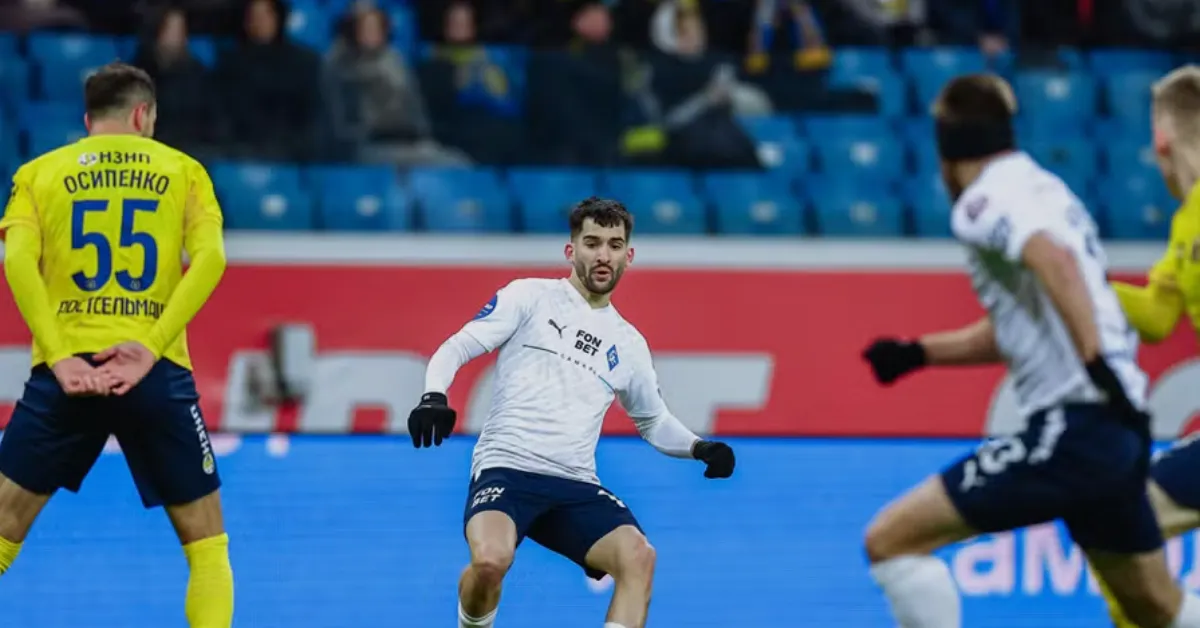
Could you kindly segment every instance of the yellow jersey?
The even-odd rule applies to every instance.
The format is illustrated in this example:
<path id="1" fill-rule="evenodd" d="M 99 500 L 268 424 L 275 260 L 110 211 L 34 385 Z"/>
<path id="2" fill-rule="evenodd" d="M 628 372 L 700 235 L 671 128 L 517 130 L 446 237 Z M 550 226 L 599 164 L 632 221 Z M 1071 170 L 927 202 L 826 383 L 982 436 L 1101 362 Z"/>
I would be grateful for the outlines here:
<path id="1" fill-rule="evenodd" d="M 1147 342 L 1158 342 L 1170 336 L 1183 312 L 1187 313 L 1195 330 L 1200 334 L 1200 183 L 1189 192 L 1181 207 L 1177 210 L 1172 219 L 1168 246 L 1164 254 L 1149 272 L 1147 286 L 1140 288 L 1118 282 L 1114 285 L 1130 324 Z"/>
<path id="2" fill-rule="evenodd" d="M 91 136 L 43 155 L 20 168 L 14 177 L 12 191 L 0 225 L 0 238 L 18 226 L 36 229 L 40 271 L 59 348 L 41 347 L 27 306 L 20 309 L 34 331 L 33 365 L 75 354 L 96 352 L 130 339 L 142 342 L 157 355 L 191 369 L 184 327 L 203 303 L 173 307 L 187 319 L 170 323 L 162 319 L 183 277 L 183 252 L 191 254 L 203 238 L 212 241 L 214 231 L 220 247 L 221 272 L 225 265 L 220 230 L 223 219 L 208 173 L 195 159 L 145 136 L 120 134 Z M 25 289 L 9 279 L 14 295 Z M 211 289 L 200 298 L 206 301 Z"/>

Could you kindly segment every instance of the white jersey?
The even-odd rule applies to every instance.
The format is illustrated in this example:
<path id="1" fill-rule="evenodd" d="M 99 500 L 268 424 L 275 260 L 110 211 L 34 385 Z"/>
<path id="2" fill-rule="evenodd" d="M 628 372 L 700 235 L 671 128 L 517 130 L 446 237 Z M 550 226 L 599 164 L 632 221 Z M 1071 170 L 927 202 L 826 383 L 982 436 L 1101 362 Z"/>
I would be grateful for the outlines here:
<path id="1" fill-rule="evenodd" d="M 643 336 L 610 305 L 594 309 L 566 279 L 518 279 L 503 287 L 475 318 L 461 329 L 490 352 L 499 347 L 491 407 L 473 454 L 472 475 L 490 467 L 504 467 L 598 484 L 594 456 L 604 418 L 616 396 L 632 418 L 652 418 L 669 414 L 660 393 L 648 346 Z"/>
<path id="2" fill-rule="evenodd" d="M 1124 385 L 1127 397 L 1139 408 L 1146 404 L 1147 377 L 1136 362 L 1138 336 L 1129 326 L 1114 291 L 1108 283 L 1106 256 L 1099 242 L 1096 225 L 1074 193 L 1057 176 L 1043 169 L 1028 155 L 1019 152 L 993 160 L 956 201 L 951 216 L 953 235 L 968 247 L 970 272 L 974 290 L 994 325 L 997 345 L 1006 361 L 1023 415 L 1067 402 L 1095 402 L 1103 397 L 1092 385 L 1062 318 L 1031 270 L 1025 268 L 1021 261 L 1023 248 L 1034 233 L 1045 233 L 1074 254 L 1094 308 L 1103 356 Z"/>

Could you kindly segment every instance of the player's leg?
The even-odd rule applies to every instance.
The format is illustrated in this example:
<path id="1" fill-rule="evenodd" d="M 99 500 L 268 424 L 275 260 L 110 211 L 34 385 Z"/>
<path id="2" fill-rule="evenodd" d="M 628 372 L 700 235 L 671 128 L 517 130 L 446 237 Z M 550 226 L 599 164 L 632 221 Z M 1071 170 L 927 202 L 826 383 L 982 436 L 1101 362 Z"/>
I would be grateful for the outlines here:
<path id="1" fill-rule="evenodd" d="M 12 566 L 32 525 L 55 491 L 60 488 L 77 491 L 103 449 L 108 433 L 102 417 L 94 415 L 102 400 L 71 399 L 64 394 L 50 370 L 44 366 L 34 369 L 0 442 L 0 575 Z"/>
<path id="2" fill-rule="evenodd" d="M 593 484 L 557 478 L 544 478 L 539 484 L 539 489 L 554 506 L 531 525 L 528 536 L 541 545 L 570 559 L 583 567 L 587 576 L 598 580 L 608 573 L 614 580 L 613 596 L 606 618 L 606 628 L 642 628 L 646 621 L 651 595 L 656 556 L 634 516 L 625 503 L 605 488 Z"/>
<path id="3" fill-rule="evenodd" d="M 488 628 L 494 624 L 504 577 L 512 564 L 516 549 L 530 523 L 542 511 L 541 500 L 526 490 L 529 480 L 538 476 L 513 470 L 496 468 L 482 471 L 470 484 L 464 515 L 465 535 L 470 549 L 470 563 L 464 570 L 459 583 L 459 628 Z"/>
<path id="4" fill-rule="evenodd" d="M 232 625 L 234 602 L 234 580 L 228 552 L 229 540 L 224 527 L 219 488 L 221 484 L 214 454 L 200 409 L 191 372 L 162 359 L 142 381 L 123 397 L 116 398 L 122 414 L 114 429 L 144 505 L 149 509 L 163 505 L 181 543 L 190 570 L 185 601 L 185 614 L 192 628 L 227 628 Z"/>

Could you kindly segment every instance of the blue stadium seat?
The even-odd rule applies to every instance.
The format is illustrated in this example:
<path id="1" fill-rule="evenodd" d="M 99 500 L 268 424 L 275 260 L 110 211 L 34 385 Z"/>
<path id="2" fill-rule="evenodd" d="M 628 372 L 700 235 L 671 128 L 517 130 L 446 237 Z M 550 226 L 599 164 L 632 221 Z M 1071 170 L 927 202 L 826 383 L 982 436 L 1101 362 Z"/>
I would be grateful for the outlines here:
<path id="1" fill-rule="evenodd" d="M 983 71 L 987 66 L 985 58 L 978 49 L 963 47 L 934 47 L 932 48 L 912 48 L 903 50 L 900 55 L 900 64 L 903 72 L 911 81 L 917 101 L 917 109 L 925 113 L 937 94 L 949 79 L 964 73 Z"/>
<path id="2" fill-rule="evenodd" d="M 1097 108 L 1097 89 L 1093 78 L 1085 74 L 1041 71 L 1026 71 L 1018 73 L 1013 85 L 1021 110 L 1036 119 L 1048 121 L 1052 124 L 1059 121 L 1086 120 L 1095 116 Z"/>
<path id="3" fill-rule="evenodd" d="M 71 102 L 49 102 L 27 101 L 20 104 L 17 113 L 17 121 L 21 130 L 28 131 L 39 126 L 74 126 L 84 130 L 84 109 L 81 101 Z"/>
<path id="4" fill-rule="evenodd" d="M 38 32 L 29 36 L 27 40 L 28 48 L 31 58 L 43 68 L 53 71 L 62 66 L 87 67 L 98 67 L 116 60 L 120 57 L 116 40 L 110 37 L 89 34 Z"/>
<path id="5" fill-rule="evenodd" d="M 818 143 L 815 148 L 820 162 L 821 170 L 825 176 L 836 178 L 857 178 L 881 182 L 891 182 L 899 178 L 905 170 L 905 157 L 902 145 L 893 138 L 886 136 L 880 136 L 876 138 L 850 139 L 837 139 Z"/>
<path id="6" fill-rule="evenodd" d="M 394 5 L 386 9 L 392 28 L 391 36 L 393 45 L 406 55 L 412 54 L 419 38 L 417 21 L 412 7 L 405 5 Z"/>
<path id="7" fill-rule="evenodd" d="M 1175 66 L 1175 61 L 1170 53 L 1156 50 L 1121 49 L 1097 49 L 1088 53 L 1088 65 L 1091 71 L 1098 76 L 1102 76 L 1121 73 L 1142 72 L 1161 75 Z"/>
<path id="8" fill-rule="evenodd" d="M 409 172 L 409 186 L 415 198 L 419 203 L 425 227 L 430 231 L 443 232 L 510 232 L 513 227 L 512 201 L 496 172 L 488 169 L 418 168 Z"/>
<path id="9" fill-rule="evenodd" d="M 388 166 L 321 166 L 308 169 L 307 175 L 319 204 L 319 220 L 321 228 L 338 231 L 371 231 L 406 230 L 412 227 L 412 216 L 411 205 L 394 169 Z"/>
<path id="10" fill-rule="evenodd" d="M 1104 77 L 1105 97 L 1108 112 L 1112 117 L 1141 122 L 1150 118 L 1150 88 L 1161 74 L 1144 72 L 1130 72 L 1112 73 Z"/>
<path id="11" fill-rule="evenodd" d="M 1101 149 L 1108 173 L 1116 177 L 1131 175 L 1143 176 L 1156 174 L 1158 170 L 1158 165 L 1155 153 L 1148 136 L 1141 140 L 1125 140 L 1107 141 L 1100 143 Z"/>
<path id="12" fill-rule="evenodd" d="M 821 115 L 801 118 L 802 133 L 813 143 L 844 139 L 863 140 L 873 140 L 883 137 L 893 136 L 894 132 L 891 121 L 878 116 L 868 115 L 848 115 L 834 116 Z"/>
<path id="13" fill-rule="evenodd" d="M 508 171 L 509 188 L 517 203 L 524 232 L 561 234 L 566 232 L 568 227 L 567 219 L 570 209 L 579 201 L 599 193 L 598 175 L 594 171 L 572 168 L 513 168 Z"/>
<path id="14" fill-rule="evenodd" d="M 1046 140 L 1022 144 L 1022 148 L 1047 169 L 1063 177 L 1091 179 L 1098 171 L 1098 153 L 1095 146 L 1085 138 L 1064 137 L 1056 140 Z"/>
<path id="15" fill-rule="evenodd" d="M 14 33 L 5 32 L 0 34 L 0 60 L 7 58 L 17 57 L 19 53 L 18 36 Z"/>
<path id="16" fill-rule="evenodd" d="M 216 62 L 217 52 L 217 42 L 213 38 L 201 36 L 189 37 L 189 50 L 201 63 L 210 68 L 214 66 Z"/>
<path id="17" fill-rule="evenodd" d="M 728 235 L 796 235 L 804 230 L 803 207 L 787 180 L 757 172 L 722 172 L 705 175 L 701 180 L 702 188 L 715 210 L 716 233 Z"/>
<path id="18" fill-rule="evenodd" d="M 755 144 L 758 158 L 763 167 L 776 171 L 790 177 L 808 172 L 811 165 L 811 148 L 807 143 L 799 138 L 795 120 L 782 116 L 739 117 L 739 123 Z"/>
<path id="19" fill-rule="evenodd" d="M 231 229 L 264 230 L 307 230 L 315 227 L 315 214 L 312 196 L 301 188 L 301 172 L 296 166 L 280 164 L 218 162 L 211 165 L 208 169 L 225 212 L 227 226 Z"/>
<path id="20" fill-rule="evenodd" d="M 29 129 L 26 133 L 27 142 L 26 161 L 76 141 L 86 136 L 86 131 L 82 124 L 68 125 L 41 124 Z"/>
<path id="21" fill-rule="evenodd" d="M 321 4 L 315 0 L 294 0 L 291 4 L 286 26 L 287 33 L 293 40 L 302 45 L 321 51 L 327 50 L 333 39 L 333 18 Z"/>
<path id="22" fill-rule="evenodd" d="M 896 72 L 890 52 L 887 48 L 877 47 L 839 47 L 833 57 L 830 73 L 831 80 L 838 82 L 863 76 L 873 76 L 890 75 Z"/>
<path id="23" fill-rule="evenodd" d="M 1074 140 L 1086 138 L 1090 135 L 1099 118 L 1087 118 L 1081 117 L 1060 119 L 1048 116 L 1040 116 L 1030 110 L 1016 117 L 1014 125 L 1018 147 L 1023 146 L 1070 139 Z"/>
<path id="24" fill-rule="evenodd" d="M 902 188 L 905 201 L 912 209 L 916 236 L 943 238 L 953 237 L 950 218 L 952 204 L 942 179 L 940 172 L 935 171 L 920 175 L 905 182 Z"/>
<path id="25" fill-rule="evenodd" d="M 1103 202 L 1107 237 L 1115 239 L 1146 239 L 1163 240 L 1168 236 L 1170 220 L 1177 203 L 1170 195 L 1161 177 L 1156 172 L 1130 175 L 1107 177 L 1099 183 L 1099 194 Z"/>
<path id="26" fill-rule="evenodd" d="M 935 138 L 935 126 L 932 118 L 928 116 L 906 118 L 898 122 L 898 128 L 899 134 L 905 143 L 912 145 L 923 144 L 932 144 Z"/>
<path id="27" fill-rule="evenodd" d="M 695 184 L 690 174 L 684 171 L 670 170 L 629 170 L 607 172 L 601 183 L 605 194 L 623 202 L 634 215 L 637 231 L 646 234 L 702 234 L 707 232 L 708 222 L 704 205 L 696 191 Z"/>
<path id="28" fill-rule="evenodd" d="M 821 235 L 839 237 L 901 237 L 904 230 L 904 213 L 902 204 L 896 196 L 886 191 L 879 191 L 869 187 L 834 184 L 815 187 L 810 190 L 818 228 Z"/>
<path id="29" fill-rule="evenodd" d="M 903 79 L 895 74 L 870 74 L 848 75 L 843 77 L 836 82 L 837 85 L 857 87 L 874 95 L 877 101 L 879 114 L 886 117 L 899 117 L 907 114 L 909 107 L 907 85 Z"/>
<path id="30" fill-rule="evenodd" d="M 88 76 L 101 66 L 83 61 L 61 61 L 52 65 L 44 64 L 39 67 L 39 87 L 38 94 L 40 98 L 51 101 L 82 101 L 84 93 L 84 85 Z"/>
<path id="31" fill-rule="evenodd" d="M 940 163 L 940 159 L 935 141 L 928 138 L 925 142 L 913 143 L 909 145 L 910 154 L 912 159 L 913 172 L 919 177 L 929 174 L 935 174 L 939 173 Z"/>
<path id="32" fill-rule="evenodd" d="M 18 57 L 0 57 L 0 105 L 11 111 L 16 109 L 18 105 L 29 98 L 30 92 L 30 75 L 28 63 Z"/>

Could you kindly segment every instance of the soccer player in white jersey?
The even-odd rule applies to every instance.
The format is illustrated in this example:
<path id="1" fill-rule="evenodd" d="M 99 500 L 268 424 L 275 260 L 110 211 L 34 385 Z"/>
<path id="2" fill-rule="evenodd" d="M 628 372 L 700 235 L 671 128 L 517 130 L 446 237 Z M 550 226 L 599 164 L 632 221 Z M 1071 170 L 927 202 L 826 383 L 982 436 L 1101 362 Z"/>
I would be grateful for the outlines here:
<path id="1" fill-rule="evenodd" d="M 499 348 L 492 405 L 475 448 L 463 524 L 472 557 L 459 582 L 459 627 L 490 627 L 494 623 L 502 582 L 520 542 L 525 536 L 579 564 L 592 579 L 612 575 L 615 587 L 604 628 L 642 628 L 646 622 L 655 560 L 654 552 L 628 506 L 600 484 L 595 470 L 595 452 L 604 416 L 616 396 L 644 439 L 664 454 L 706 462 L 705 478 L 728 478 L 734 470 L 734 453 L 727 444 L 700 439 L 672 415 L 661 397 L 647 341 L 610 303 L 611 294 L 635 254 L 629 242 L 633 224 L 631 215 L 619 202 L 591 197 L 579 203 L 570 214 L 570 240 L 564 248 L 572 273 L 564 279 L 518 279 L 499 290 L 474 318 L 436 350 L 427 367 L 425 393 L 408 421 L 415 447 L 437 445 L 452 431 L 456 416 L 445 396 L 458 369 L 473 358 Z"/>
<path id="2" fill-rule="evenodd" d="M 1010 87 L 999 77 L 979 73 L 953 79 L 936 99 L 934 111 L 944 181 L 953 198 L 952 230 L 967 250 L 973 286 L 987 316 L 961 329 L 929 334 L 914 340 L 878 339 L 863 354 L 883 385 L 924 366 L 957 366 L 1003 363 L 1009 368 L 1027 428 L 1014 435 L 992 439 L 885 507 L 868 527 L 865 543 L 871 574 L 882 589 L 895 619 L 904 628 L 957 628 L 962 625 L 959 595 L 947 565 L 930 554 L 936 549 L 974 536 L 1060 519 L 1135 623 L 1146 628 L 1200 628 L 1200 599 L 1179 589 L 1167 569 L 1159 528 L 1145 490 L 1150 454 L 1149 416 L 1144 412 L 1148 379 L 1136 363 L 1137 341 L 1106 278 L 1106 263 L 1093 220 L 1067 185 L 1015 148 L 1012 119 L 1017 107 Z"/>

